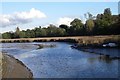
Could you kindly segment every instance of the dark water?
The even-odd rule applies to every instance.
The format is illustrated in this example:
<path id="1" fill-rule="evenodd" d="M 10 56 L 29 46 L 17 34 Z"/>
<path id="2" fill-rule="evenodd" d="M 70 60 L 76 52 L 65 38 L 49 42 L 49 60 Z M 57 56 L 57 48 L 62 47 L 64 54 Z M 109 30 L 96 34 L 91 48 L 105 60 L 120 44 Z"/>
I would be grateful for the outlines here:
<path id="1" fill-rule="evenodd" d="M 35 78 L 118 78 L 119 75 L 118 70 L 118 60 L 114 60 L 100 59 L 98 54 L 92 54 L 88 52 L 78 51 L 80 50 L 73 49 L 70 47 L 72 44 L 56 42 L 47 42 L 45 43 L 3 43 L 2 46 L 2 51 L 4 52 L 8 52 L 8 54 L 12 55 L 20 60 L 31 69 L 33 73 Z M 52 48 L 49 48 L 37 49 L 38 46 L 34 45 L 35 44 L 56 44 L 56 47 Z M 101 50 L 98 49 L 94 51 L 101 51 L 107 53 L 111 52 L 109 51 L 115 51 L 110 53 L 117 53 L 117 55 L 120 51 L 120 50 L 116 49 L 112 50 L 113 49 Z"/>

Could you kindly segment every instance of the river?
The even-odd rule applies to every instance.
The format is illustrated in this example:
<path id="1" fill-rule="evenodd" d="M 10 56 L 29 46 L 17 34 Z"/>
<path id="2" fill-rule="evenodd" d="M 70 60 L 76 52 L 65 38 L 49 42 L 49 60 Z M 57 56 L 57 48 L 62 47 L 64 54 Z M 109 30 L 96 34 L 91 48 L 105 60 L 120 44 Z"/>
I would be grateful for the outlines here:
<path id="1" fill-rule="evenodd" d="M 118 78 L 119 74 L 118 69 L 118 61 L 120 60 L 113 60 L 101 59 L 100 60 L 99 55 L 90 53 L 88 52 L 84 52 L 79 50 L 73 49 L 70 46 L 73 44 L 62 42 L 33 42 L 31 43 L 2 43 L 2 51 L 4 52 L 8 52 L 6 53 L 12 55 L 16 58 L 20 60 L 29 68 L 30 68 L 33 73 L 33 77 L 36 78 Z M 47 48 L 38 49 L 38 48 L 39 47 L 33 44 L 55 44 L 56 46 L 57 47 Z M 108 53 L 111 51 L 115 51 L 112 53 L 117 53 L 117 55 L 120 51 L 119 49 L 113 49 L 115 50 L 109 49 L 111 50 L 107 49 L 108 50 L 102 50 L 102 52 Z M 98 48 L 96 51 L 100 51 Z"/>

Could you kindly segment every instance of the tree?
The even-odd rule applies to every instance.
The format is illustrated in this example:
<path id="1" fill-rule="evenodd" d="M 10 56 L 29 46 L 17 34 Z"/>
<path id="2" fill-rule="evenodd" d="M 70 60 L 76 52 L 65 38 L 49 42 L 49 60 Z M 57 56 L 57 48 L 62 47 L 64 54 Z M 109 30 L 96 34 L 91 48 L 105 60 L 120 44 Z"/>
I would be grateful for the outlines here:
<path id="1" fill-rule="evenodd" d="M 69 30 L 69 34 L 72 35 L 79 35 L 83 34 L 82 29 L 83 31 L 83 24 L 81 20 L 76 18 L 69 24 L 71 25 Z"/>
<path id="2" fill-rule="evenodd" d="M 23 29 L 21 32 L 20 30 L 20 38 L 26 38 L 26 33 Z"/>
<path id="3" fill-rule="evenodd" d="M 34 29 L 35 37 L 42 37 L 47 36 L 47 33 L 46 30 L 47 32 L 46 28 L 42 28 L 40 25 L 39 27 L 37 27 Z"/>
<path id="4" fill-rule="evenodd" d="M 19 27 L 17 27 L 15 33 L 15 38 L 20 38 L 20 31 Z"/>
<path id="5" fill-rule="evenodd" d="M 12 33 L 10 32 L 6 32 L 2 34 L 2 38 L 5 39 L 12 39 Z"/>
<path id="6" fill-rule="evenodd" d="M 62 24 L 58 26 L 60 27 L 58 28 L 62 28 L 66 30 L 66 32 L 69 28 L 70 27 L 64 24 Z"/>
<path id="7" fill-rule="evenodd" d="M 104 8 L 104 15 L 108 15 L 111 16 L 111 12 L 110 8 L 106 8 L 105 10 Z"/>
<path id="8" fill-rule="evenodd" d="M 32 30 L 30 30 L 30 36 L 31 38 L 35 38 L 35 32 L 32 28 Z"/>
<path id="9" fill-rule="evenodd" d="M 42 37 L 47 36 L 47 33 L 45 29 L 44 28 L 40 30 L 40 36 Z"/>
<path id="10" fill-rule="evenodd" d="M 55 34 L 55 32 L 57 28 L 55 25 L 51 24 L 47 27 L 46 32 L 47 30 L 47 36 L 56 36 L 58 34 Z"/>
<path id="11" fill-rule="evenodd" d="M 85 20 L 93 19 L 91 20 L 95 19 L 95 15 L 94 17 L 90 12 L 88 12 L 84 14 L 84 17 L 87 19 Z"/>
<path id="12" fill-rule="evenodd" d="M 36 27 L 34 30 L 35 34 L 35 37 L 39 37 L 39 28 Z"/>
<path id="13" fill-rule="evenodd" d="M 60 27 L 58 28 L 61 28 L 65 30 L 64 35 L 69 35 L 68 31 L 69 33 L 69 26 L 65 25 L 66 24 L 62 24 L 58 26 Z"/>
<path id="14" fill-rule="evenodd" d="M 94 34 L 99 34 L 100 36 L 100 34 L 104 35 L 107 34 L 107 35 L 111 33 L 110 30 L 111 32 L 110 25 L 112 25 L 114 23 L 113 16 L 110 14 L 112 14 L 110 10 L 110 8 L 107 8 L 105 9 L 103 14 L 98 14 L 96 18 L 95 23 Z"/>
<path id="15" fill-rule="evenodd" d="M 26 34 L 26 38 L 30 38 L 31 36 L 31 30 L 29 29 L 27 29 L 25 33 Z"/>
<path id="16" fill-rule="evenodd" d="M 90 19 L 86 21 L 86 30 L 89 35 L 91 35 L 94 27 L 94 21 L 91 19 Z"/>
<path id="17" fill-rule="evenodd" d="M 114 21 L 112 25 L 110 25 L 110 30 L 111 34 L 120 34 L 120 14 L 118 15 L 113 15 L 114 19 L 112 20 Z"/>
<path id="18" fill-rule="evenodd" d="M 85 27 L 87 35 L 92 35 L 93 34 L 93 30 L 94 26 L 95 25 L 93 20 L 94 20 L 95 17 L 90 13 L 88 13 L 90 12 L 86 13 L 85 18 L 87 19 L 85 25 Z M 87 16 L 88 14 L 88 18 Z"/>
<path id="19" fill-rule="evenodd" d="M 61 28 L 57 28 L 55 32 L 56 36 L 65 36 L 66 34 L 66 33 L 65 29 Z"/>

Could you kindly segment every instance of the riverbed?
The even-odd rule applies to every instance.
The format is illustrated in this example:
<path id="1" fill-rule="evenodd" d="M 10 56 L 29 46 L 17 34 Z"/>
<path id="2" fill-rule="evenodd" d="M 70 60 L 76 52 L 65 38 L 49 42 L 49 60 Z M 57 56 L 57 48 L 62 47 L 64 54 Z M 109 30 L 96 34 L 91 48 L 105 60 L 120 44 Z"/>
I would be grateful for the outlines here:
<path id="1" fill-rule="evenodd" d="M 3 43 L 2 46 L 2 51 L 13 56 L 23 62 L 33 73 L 33 77 L 36 78 L 118 78 L 119 74 L 118 69 L 119 68 L 118 64 L 119 60 L 115 60 L 103 59 L 99 58 L 99 55 L 97 54 L 92 54 L 88 52 L 84 52 L 76 49 L 72 49 L 71 46 L 73 44 L 62 42 L 34 42 L 30 43 Z M 34 45 L 35 44 L 54 44 L 57 46 L 55 47 L 38 49 L 38 46 Z M 101 51 L 107 53 L 109 53 L 110 51 L 114 51 L 113 53 L 119 54 L 120 50 L 118 49 L 113 49 L 115 50 L 109 49 L 105 49 Z M 98 51 L 99 52 L 101 50 L 97 49 L 96 52 Z"/>

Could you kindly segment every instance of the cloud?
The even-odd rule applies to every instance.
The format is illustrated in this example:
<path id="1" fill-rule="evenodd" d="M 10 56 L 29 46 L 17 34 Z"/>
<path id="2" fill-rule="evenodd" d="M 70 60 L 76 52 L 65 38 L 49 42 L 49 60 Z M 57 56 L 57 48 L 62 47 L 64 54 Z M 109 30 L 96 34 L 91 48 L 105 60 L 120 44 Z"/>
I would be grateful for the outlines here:
<path id="1" fill-rule="evenodd" d="M 46 18 L 46 15 L 42 12 L 36 9 L 32 8 L 29 12 L 14 12 L 16 13 L 5 15 L 7 14 L 3 15 L 0 15 L 0 22 L 1 26 L 0 24 L 1 27 L 5 27 L 13 25 L 21 24 L 25 24 L 33 21 L 33 19 L 39 18 L 38 19 L 42 18 Z"/>
<path id="2" fill-rule="evenodd" d="M 48 25 L 43 25 L 42 27 L 46 28 L 51 24 L 46 24 Z"/>
<path id="3" fill-rule="evenodd" d="M 60 17 L 57 23 L 59 25 L 64 24 L 70 26 L 70 21 L 71 23 L 74 19 L 75 18 L 63 17 L 61 19 Z"/>

